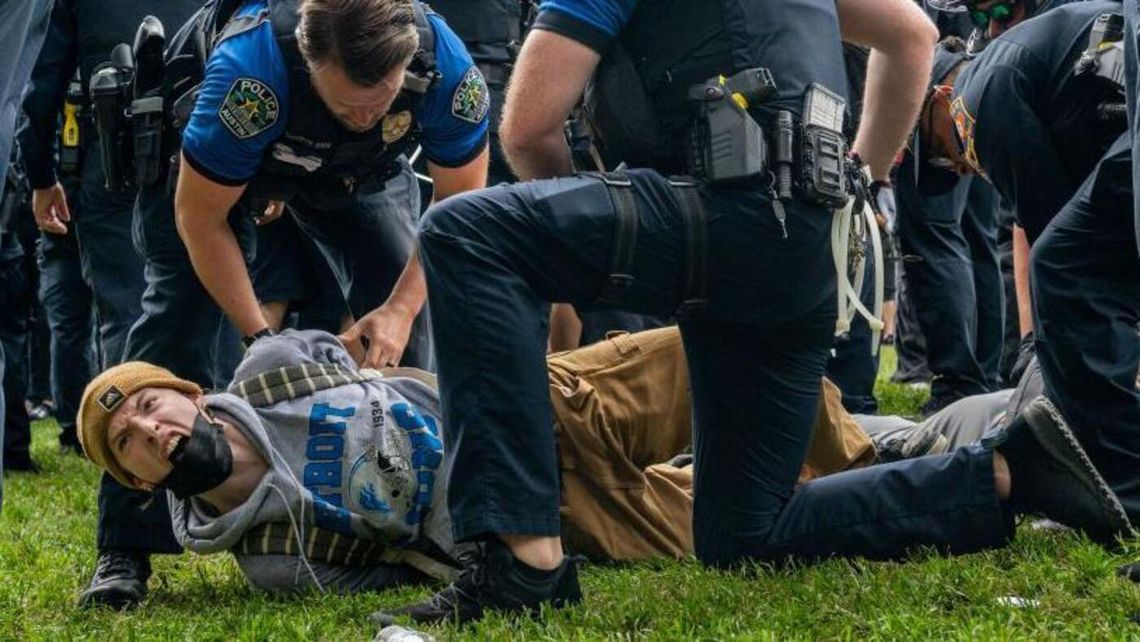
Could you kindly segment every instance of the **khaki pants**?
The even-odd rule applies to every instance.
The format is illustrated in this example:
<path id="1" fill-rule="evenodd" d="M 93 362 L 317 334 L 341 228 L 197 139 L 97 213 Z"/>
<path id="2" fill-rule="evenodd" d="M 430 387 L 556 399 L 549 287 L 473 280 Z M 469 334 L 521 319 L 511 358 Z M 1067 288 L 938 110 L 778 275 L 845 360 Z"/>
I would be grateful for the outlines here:
<path id="1" fill-rule="evenodd" d="M 678 329 L 673 327 L 632 334 L 617 334 L 589 347 L 549 356 L 549 380 L 561 466 L 562 534 L 569 550 L 597 559 L 633 560 L 657 556 L 681 557 L 693 552 L 692 523 L 693 467 L 678 468 L 664 463 L 691 445 L 691 402 L 685 358 Z M 824 379 L 818 417 L 800 481 L 871 463 L 875 453 L 870 440 L 841 406 L 838 388 Z"/>

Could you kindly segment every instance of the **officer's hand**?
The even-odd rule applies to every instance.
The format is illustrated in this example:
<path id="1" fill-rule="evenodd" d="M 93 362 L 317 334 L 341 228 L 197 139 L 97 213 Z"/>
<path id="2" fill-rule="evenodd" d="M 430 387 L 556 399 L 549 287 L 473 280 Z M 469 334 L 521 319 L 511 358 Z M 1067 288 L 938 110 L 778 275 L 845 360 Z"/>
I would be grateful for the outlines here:
<path id="1" fill-rule="evenodd" d="M 897 207 L 892 186 L 888 183 L 877 181 L 872 184 L 872 193 L 874 200 L 873 207 L 881 227 L 890 235 L 894 235 L 897 224 Z"/>
<path id="2" fill-rule="evenodd" d="M 260 216 L 255 217 L 256 224 L 260 226 L 266 225 L 280 218 L 284 212 L 284 201 L 270 201 L 265 210 Z"/>
<path id="3" fill-rule="evenodd" d="M 60 183 L 56 182 L 52 187 L 34 190 L 32 201 L 33 211 L 36 224 L 39 229 L 45 232 L 58 235 L 64 235 L 68 233 L 66 222 L 70 222 L 71 218 L 64 189 Z"/>
<path id="4" fill-rule="evenodd" d="M 338 337 L 355 360 L 364 368 L 374 368 L 394 366 L 398 365 L 408 341 L 415 315 L 410 309 L 397 304 L 385 303 L 360 319 L 352 326 Z"/>

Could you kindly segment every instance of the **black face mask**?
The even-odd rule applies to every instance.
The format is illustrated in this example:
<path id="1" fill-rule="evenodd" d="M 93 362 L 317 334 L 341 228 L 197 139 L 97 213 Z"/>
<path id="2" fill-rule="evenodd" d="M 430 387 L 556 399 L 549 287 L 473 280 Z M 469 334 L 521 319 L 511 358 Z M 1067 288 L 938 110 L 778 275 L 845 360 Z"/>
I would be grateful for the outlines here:
<path id="1" fill-rule="evenodd" d="M 159 485 L 172 491 L 177 498 L 181 499 L 200 494 L 221 485 L 231 474 L 233 464 L 232 451 L 226 438 L 221 424 L 210 422 L 200 413 L 195 419 L 191 435 L 181 443 L 171 455 L 170 460 L 173 468 L 166 478 Z"/>

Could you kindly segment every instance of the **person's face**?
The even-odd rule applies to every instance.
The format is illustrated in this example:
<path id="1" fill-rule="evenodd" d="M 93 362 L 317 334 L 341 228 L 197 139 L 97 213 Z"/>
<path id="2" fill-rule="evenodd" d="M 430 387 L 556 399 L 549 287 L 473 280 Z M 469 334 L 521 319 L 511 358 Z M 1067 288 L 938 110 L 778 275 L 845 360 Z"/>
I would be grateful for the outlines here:
<path id="1" fill-rule="evenodd" d="M 1019 0 L 985 0 L 969 5 L 969 14 L 974 25 L 980 29 L 985 29 L 987 38 L 992 39 L 1024 20 L 1028 17 L 1025 7 Z"/>
<path id="2" fill-rule="evenodd" d="M 973 168 L 966 158 L 950 109 L 950 96 L 953 88 L 945 85 L 939 85 L 934 88 L 924 114 L 920 115 L 920 136 L 926 141 L 925 160 L 928 164 L 955 172 L 959 175 L 973 173 Z"/>
<path id="3" fill-rule="evenodd" d="M 134 393 L 117 408 L 111 417 L 108 433 L 108 445 L 117 462 L 133 477 L 138 488 L 151 491 L 168 476 L 173 467 L 169 460 L 171 454 L 181 441 L 189 439 L 196 418 L 201 411 L 200 406 L 201 396 L 189 396 L 181 392 L 165 388 L 145 388 Z"/>
<path id="4" fill-rule="evenodd" d="M 329 110 L 346 129 L 355 132 L 364 132 L 373 128 L 386 114 L 402 88 L 405 70 L 402 65 L 396 67 L 375 85 L 367 87 L 359 85 L 349 79 L 340 66 L 332 62 L 310 69 L 311 82 L 317 93 Z"/>

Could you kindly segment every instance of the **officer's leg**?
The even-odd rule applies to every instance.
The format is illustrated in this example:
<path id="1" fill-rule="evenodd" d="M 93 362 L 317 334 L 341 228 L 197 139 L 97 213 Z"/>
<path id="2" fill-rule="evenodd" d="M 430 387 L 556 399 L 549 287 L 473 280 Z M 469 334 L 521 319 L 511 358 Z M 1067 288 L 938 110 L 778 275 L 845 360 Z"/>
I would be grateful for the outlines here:
<path id="1" fill-rule="evenodd" d="M 696 555 L 705 563 L 723 567 L 749 558 L 777 562 L 789 557 L 809 560 L 832 556 L 896 557 L 912 546 L 929 545 L 960 553 L 1003 544 L 1010 537 L 995 492 L 991 451 L 972 446 L 952 455 L 933 456 L 835 474 L 795 486 L 802 460 L 826 356 L 790 329 L 784 334 L 758 336 L 754 328 L 729 324 L 682 324 L 693 385 L 695 412 L 696 480 L 693 529 Z"/>
<path id="2" fill-rule="evenodd" d="M 175 226 L 172 199 L 167 193 L 164 185 L 140 189 L 134 214 L 133 234 L 136 247 L 144 258 L 146 287 L 141 303 L 142 315 L 129 331 L 123 359 L 148 361 L 172 370 L 176 375 L 196 382 L 206 388 L 213 388 L 229 382 L 215 380 L 216 342 L 224 315 L 197 278 Z"/>
<path id="3" fill-rule="evenodd" d="M 405 266 L 415 244 L 415 231 L 419 216 L 419 189 L 409 163 L 401 159 L 403 168 L 400 174 L 390 180 L 382 192 L 360 196 L 354 210 L 346 212 L 315 212 L 304 207 L 296 207 L 297 220 L 303 230 L 319 243 L 342 287 L 352 314 L 357 320 L 386 301 Z M 415 320 L 401 364 L 428 370 L 435 370 L 427 306 Z"/>
<path id="4" fill-rule="evenodd" d="M 20 258 L 6 262 L 0 270 L 0 302 L 5 313 L 0 316 L 0 344 L 5 356 L 6 368 L 2 384 L 3 392 L 7 402 L 3 419 L 5 426 L 3 445 L 5 470 L 33 471 L 38 470 L 30 455 L 31 436 L 29 419 L 24 403 L 28 386 L 28 354 L 27 345 L 29 330 L 28 316 L 33 295 L 31 291 L 24 259 Z M 4 242 L 9 249 L 19 243 L 11 233 L 4 233 Z"/>
<path id="5" fill-rule="evenodd" d="M 1031 274 L 1034 302 L 1036 348 L 1048 396 L 1055 401 L 1078 435 L 1091 458 L 1120 499 L 1133 520 L 1140 520 L 1140 396 L 1137 390 L 1137 371 L 1140 364 L 1140 339 L 1137 334 L 1137 323 L 1140 318 L 1140 264 L 1129 232 L 1131 228 L 1131 178 L 1126 139 L 1111 152 L 1034 244 L 1031 256 Z"/>
<path id="6" fill-rule="evenodd" d="M 93 317 L 91 311 L 92 292 L 82 278 L 78 246 L 74 235 L 59 236 L 42 232 L 39 250 L 39 258 L 41 271 L 40 294 L 50 329 L 51 389 L 55 407 L 55 416 L 60 428 L 60 448 L 80 449 L 76 431 L 76 416 L 79 402 L 86 384 L 94 374 L 94 353 L 92 345 Z"/>
<path id="7" fill-rule="evenodd" d="M 141 314 L 141 301 L 146 285 L 143 260 L 133 244 L 131 226 L 135 198 L 133 192 L 108 192 L 103 185 L 104 177 L 100 156 L 91 148 L 84 159 L 82 183 L 78 203 L 84 214 L 75 219 L 74 230 L 78 240 L 84 275 L 92 291 L 99 343 L 99 369 L 105 369 L 122 362 L 128 333 Z"/>
<path id="8" fill-rule="evenodd" d="M 897 358 L 897 369 L 891 377 L 891 382 L 907 384 L 928 383 L 933 377 L 927 365 L 925 339 L 918 321 L 914 297 L 909 290 L 906 272 L 909 268 L 905 262 L 899 264 L 896 273 L 896 299 L 897 305 L 895 346 Z"/>
<path id="9" fill-rule="evenodd" d="M 984 377 L 974 354 L 976 327 L 976 301 L 969 251 L 960 227 L 960 218 L 971 181 L 963 180 L 948 194 L 923 198 L 915 188 L 900 191 L 899 214 L 900 241 L 904 252 L 921 258 L 906 266 L 907 292 L 914 297 L 919 322 L 926 339 L 927 361 L 934 376 L 931 388 L 931 400 L 923 410 L 932 412 L 960 397 L 986 391 Z"/>
<path id="10" fill-rule="evenodd" d="M 468 540 L 502 533 L 550 536 L 559 535 L 559 486 L 545 356 L 548 328 L 549 301 L 584 303 L 595 298 L 607 273 L 615 219 L 608 189 L 598 178 L 583 177 L 495 187 L 455 197 L 429 210 L 419 235 L 434 323 L 433 332 L 441 353 L 440 376 L 450 471 L 449 502 L 457 539 Z M 663 179 L 648 188 L 654 196 L 639 198 L 642 224 L 638 232 L 637 282 L 627 302 L 639 311 L 667 314 L 676 301 L 682 246 L 678 212 L 655 211 L 664 197 L 659 193 Z"/>
<path id="11" fill-rule="evenodd" d="M 987 389 L 994 390 L 1001 388 L 1001 361 L 1004 332 L 1004 310 L 1005 302 L 1000 268 L 997 252 L 997 195 L 992 186 L 984 180 L 973 180 L 971 185 L 968 203 L 961 222 L 962 231 L 970 252 L 976 302 L 976 333 L 975 356 L 984 376 Z"/>

